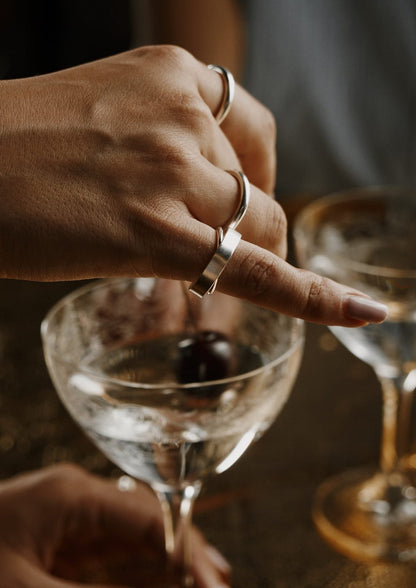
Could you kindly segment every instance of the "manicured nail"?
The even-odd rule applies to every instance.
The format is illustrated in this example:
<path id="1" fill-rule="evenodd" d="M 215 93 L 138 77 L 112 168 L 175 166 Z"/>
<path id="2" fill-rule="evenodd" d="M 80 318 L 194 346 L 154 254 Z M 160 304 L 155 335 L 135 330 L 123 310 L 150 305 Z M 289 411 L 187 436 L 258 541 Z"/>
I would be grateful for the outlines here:
<path id="1" fill-rule="evenodd" d="M 362 297 L 355 295 L 351 295 L 346 298 L 345 305 L 345 313 L 351 318 L 371 323 L 380 323 L 384 321 L 387 316 L 388 310 L 387 306 L 372 299 Z"/>

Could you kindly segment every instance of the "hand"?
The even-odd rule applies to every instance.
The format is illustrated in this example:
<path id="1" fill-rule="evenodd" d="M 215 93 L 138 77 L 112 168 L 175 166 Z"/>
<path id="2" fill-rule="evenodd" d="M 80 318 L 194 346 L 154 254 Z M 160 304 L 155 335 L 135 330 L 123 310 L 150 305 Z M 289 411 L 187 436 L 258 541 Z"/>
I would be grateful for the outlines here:
<path id="1" fill-rule="evenodd" d="M 121 588 L 162 585 L 165 566 L 163 528 L 160 509 L 156 497 L 145 487 L 139 484 L 136 490 L 122 493 L 112 481 L 105 481 L 71 465 L 60 465 L 33 473 L 23 475 L 0 484 L 0 563 L 2 588 L 75 588 L 87 585 L 99 588 L 109 585 Z M 207 588 L 228 585 L 229 567 L 215 549 L 205 543 L 201 535 L 193 528 L 194 570 L 197 588 Z M 107 572 L 109 583 L 103 577 L 103 567 Z"/>
<path id="2" fill-rule="evenodd" d="M 271 198 L 275 173 L 275 127 L 272 115 L 239 86 L 230 114 L 220 128 L 214 118 L 223 94 L 222 78 L 182 49 L 169 46 L 145 47 L 67 70 L 33 78 L 0 82 L 0 99 L 2 106 L 0 153 L 0 275 L 4 277 L 43 280 L 57 280 L 95 277 L 153 275 L 193 282 L 207 264 L 216 247 L 215 227 L 226 225 L 238 206 L 237 180 L 223 170 L 242 167 L 253 186 L 249 209 L 239 228 L 244 238 L 219 281 L 219 290 L 286 313 L 327 324 L 360 325 L 372 314 L 351 317 L 350 294 L 356 292 L 286 264 L 286 218 L 280 206 Z"/>

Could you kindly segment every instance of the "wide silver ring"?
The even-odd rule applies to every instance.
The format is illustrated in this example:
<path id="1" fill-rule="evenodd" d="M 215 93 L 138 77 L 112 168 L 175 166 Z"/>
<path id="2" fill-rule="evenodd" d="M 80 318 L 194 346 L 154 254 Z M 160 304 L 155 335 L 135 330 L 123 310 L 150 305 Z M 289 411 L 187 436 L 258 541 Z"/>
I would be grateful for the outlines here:
<path id="1" fill-rule="evenodd" d="M 224 238 L 224 232 L 222 227 L 217 227 L 216 231 L 217 237 L 217 250 L 222 243 Z M 212 295 L 215 291 L 217 286 L 218 280 L 218 276 L 206 292 L 208 295 Z"/>
<path id="2" fill-rule="evenodd" d="M 210 261 L 198 279 L 189 287 L 189 291 L 201 298 L 207 293 L 212 294 L 215 289 L 218 279 L 224 270 L 228 262 L 234 253 L 241 239 L 241 234 L 229 227 L 221 240 L 219 231 L 223 230 L 219 228 L 217 231 L 217 238 L 220 243 Z"/>
<path id="3" fill-rule="evenodd" d="M 229 113 L 232 103 L 234 99 L 235 91 L 235 81 L 233 76 L 229 70 L 224 67 L 217 65 L 211 64 L 207 66 L 207 67 L 221 75 L 222 79 L 223 79 L 224 89 L 222 100 L 219 108 L 217 113 L 215 117 L 218 123 L 221 124 Z"/>

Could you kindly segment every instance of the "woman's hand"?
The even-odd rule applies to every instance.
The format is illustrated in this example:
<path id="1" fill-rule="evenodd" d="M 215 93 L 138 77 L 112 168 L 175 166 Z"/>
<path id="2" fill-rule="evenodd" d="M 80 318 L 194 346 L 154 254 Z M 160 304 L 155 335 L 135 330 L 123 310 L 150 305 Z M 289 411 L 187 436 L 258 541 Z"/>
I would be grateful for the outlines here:
<path id="1" fill-rule="evenodd" d="M 284 260 L 286 253 L 286 219 L 281 207 L 268 195 L 273 191 L 275 175 L 275 128 L 272 114 L 239 86 L 229 115 L 220 128 L 215 119 L 223 93 L 222 77 L 176 46 L 145 47 L 60 72 L 32 78 L 0 82 L 1 119 L 0 124 L 0 275 L 4 277 L 40 280 L 58 280 L 96 277 L 152 275 L 193 282 L 205 267 L 216 249 L 216 227 L 226 225 L 238 206 L 239 191 L 236 179 L 224 170 L 242 168 L 252 184 L 252 195 L 246 216 L 238 228 L 244 237 L 219 281 L 218 289 L 267 307 L 318 322 L 353 326 L 365 323 L 366 317 L 349 316 L 351 290 L 290 266 Z"/>
<path id="2" fill-rule="evenodd" d="M 157 499 L 147 488 L 139 484 L 134 491 L 121 492 L 114 482 L 103 480 L 71 465 L 59 465 L 32 473 L 22 475 L 0 484 L 0 569 L 2 588 L 66 588 L 89 585 L 98 588 L 106 586 L 130 587 L 166 585 L 164 539 L 161 512 Z M 207 588 L 228 585 L 229 567 L 216 550 L 205 542 L 200 533 L 193 529 L 192 542 L 196 588 Z"/>

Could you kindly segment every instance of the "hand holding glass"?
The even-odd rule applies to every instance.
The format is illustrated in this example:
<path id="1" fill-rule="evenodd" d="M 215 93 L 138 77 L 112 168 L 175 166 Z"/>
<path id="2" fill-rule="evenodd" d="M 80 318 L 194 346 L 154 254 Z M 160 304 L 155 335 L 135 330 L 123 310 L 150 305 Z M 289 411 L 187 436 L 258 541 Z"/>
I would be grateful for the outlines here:
<path id="1" fill-rule="evenodd" d="M 180 562 L 179 578 L 174 585 L 192 586 L 191 558 L 187 532 L 191 520 L 193 503 L 200 490 L 202 481 L 210 475 L 225 471 L 241 456 L 250 444 L 270 426 L 286 401 L 298 370 L 303 344 L 303 322 L 217 293 L 201 300 L 189 298 L 179 282 L 148 278 L 100 281 L 90 284 L 65 298 L 52 309 L 42 324 L 42 334 L 47 365 L 60 397 L 70 413 L 96 445 L 126 473 L 149 484 L 159 497 L 164 517 L 166 546 L 171 561 Z"/>

